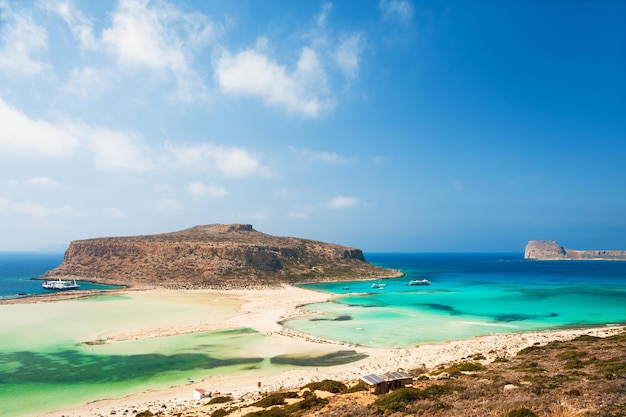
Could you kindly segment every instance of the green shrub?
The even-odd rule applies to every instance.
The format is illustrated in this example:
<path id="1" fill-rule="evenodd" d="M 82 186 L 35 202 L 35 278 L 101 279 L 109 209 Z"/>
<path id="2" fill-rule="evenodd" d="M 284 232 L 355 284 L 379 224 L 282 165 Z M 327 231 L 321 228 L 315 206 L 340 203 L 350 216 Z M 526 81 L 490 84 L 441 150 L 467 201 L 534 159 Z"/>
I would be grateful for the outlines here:
<path id="1" fill-rule="evenodd" d="M 303 388 L 307 388 L 312 391 L 316 391 L 316 390 L 329 392 L 332 393 L 339 393 L 345 390 L 347 387 L 344 383 L 337 381 L 327 379 L 317 382 L 313 382 L 308 384 Z"/>
<path id="2" fill-rule="evenodd" d="M 284 400 L 286 398 L 285 393 L 278 392 L 280 393 L 274 393 L 267 396 L 258 401 L 251 404 L 253 406 L 264 408 L 272 407 L 273 406 L 282 405 L 286 404 Z"/>
<path id="3" fill-rule="evenodd" d="M 213 411 L 210 416 L 213 417 L 223 417 L 229 414 L 230 412 L 224 409 L 218 409 L 214 411 Z"/>
<path id="4" fill-rule="evenodd" d="M 318 409 L 329 403 L 328 400 L 319 397 L 313 394 L 307 397 L 301 401 L 295 403 L 284 407 L 284 411 L 288 414 L 295 414 L 301 412 L 301 411 Z"/>
<path id="5" fill-rule="evenodd" d="M 463 372 L 471 372 L 483 370 L 485 369 L 483 365 L 477 362 L 463 362 L 459 363 L 450 365 L 442 370 L 441 372 L 447 372 L 451 375 L 457 375 Z"/>
<path id="6" fill-rule="evenodd" d="M 410 388 L 402 388 L 379 397 L 372 404 L 372 406 L 378 408 L 379 410 L 393 412 L 400 412 L 406 409 L 407 405 L 423 398 L 422 392 L 416 389 Z"/>
<path id="7" fill-rule="evenodd" d="M 207 404 L 207 405 L 216 404 L 226 403 L 232 401 L 232 398 L 228 396 L 218 396 L 220 397 L 215 397 L 210 400 Z"/>
<path id="8" fill-rule="evenodd" d="M 359 381 L 358 383 L 341 391 L 342 394 L 354 393 L 355 392 L 367 391 L 369 388 L 367 384 L 362 381 Z"/>
<path id="9" fill-rule="evenodd" d="M 288 414 L 283 410 L 277 407 L 266 410 L 263 410 L 249 413 L 244 415 L 244 417 L 288 417 Z"/>

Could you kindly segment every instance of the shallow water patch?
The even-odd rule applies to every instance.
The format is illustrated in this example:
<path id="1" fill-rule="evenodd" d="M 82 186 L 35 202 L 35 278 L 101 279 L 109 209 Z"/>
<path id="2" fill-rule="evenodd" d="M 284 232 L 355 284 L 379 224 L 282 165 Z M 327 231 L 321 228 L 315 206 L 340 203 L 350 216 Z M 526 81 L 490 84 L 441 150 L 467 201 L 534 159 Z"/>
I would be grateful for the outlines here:
<path id="1" fill-rule="evenodd" d="M 368 357 L 368 355 L 351 350 L 342 350 L 338 351 L 320 355 L 279 355 L 271 358 L 269 363 L 283 365 L 306 366 L 316 367 L 321 366 L 330 366 L 341 365 L 358 361 Z"/>

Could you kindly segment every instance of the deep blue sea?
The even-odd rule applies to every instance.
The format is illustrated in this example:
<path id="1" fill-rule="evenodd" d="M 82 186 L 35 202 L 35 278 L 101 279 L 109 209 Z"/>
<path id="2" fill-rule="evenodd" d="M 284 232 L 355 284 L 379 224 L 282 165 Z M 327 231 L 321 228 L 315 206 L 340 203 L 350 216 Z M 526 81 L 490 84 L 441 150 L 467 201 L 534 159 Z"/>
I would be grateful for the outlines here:
<path id="1" fill-rule="evenodd" d="M 0 252 L 0 299 L 7 298 L 14 298 L 24 296 L 44 293 L 49 291 L 42 288 L 42 281 L 30 279 L 43 275 L 45 272 L 54 268 L 61 264 L 63 257 L 62 253 L 15 252 L 13 252 Z M 105 289 L 114 287 L 101 285 L 85 282 L 78 282 L 83 290 L 94 289 Z"/>
<path id="2" fill-rule="evenodd" d="M 626 322 L 626 261 L 542 261 L 524 260 L 522 254 L 373 254 L 366 255 L 367 260 L 380 266 L 398 269 L 405 273 L 405 277 L 377 281 L 386 284 L 384 289 L 372 289 L 372 281 L 308 284 L 303 287 L 338 295 L 333 301 L 307 306 L 319 315 L 311 317 L 303 317 L 288 321 L 286 326 L 323 338 L 376 347 L 404 346 L 449 340 L 462 339 L 488 334 L 587 326 L 601 326 Z M 407 286 L 409 280 L 429 278 L 431 284 L 427 286 Z"/>

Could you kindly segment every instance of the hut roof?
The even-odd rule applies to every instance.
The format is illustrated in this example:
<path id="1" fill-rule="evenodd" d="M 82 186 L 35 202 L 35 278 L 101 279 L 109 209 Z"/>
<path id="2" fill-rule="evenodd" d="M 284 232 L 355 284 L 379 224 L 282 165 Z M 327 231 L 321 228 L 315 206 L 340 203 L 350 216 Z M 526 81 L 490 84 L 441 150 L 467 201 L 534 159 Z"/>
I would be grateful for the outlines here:
<path id="1" fill-rule="evenodd" d="M 412 378 L 412 376 L 406 372 L 402 371 L 398 371 L 394 372 L 389 372 L 382 375 L 387 381 L 400 380 L 405 379 Z"/>
<path id="2" fill-rule="evenodd" d="M 370 385 L 376 385 L 381 383 L 385 381 L 385 379 L 378 375 L 374 374 L 369 374 L 371 375 L 362 376 L 360 379 L 366 383 Z"/>

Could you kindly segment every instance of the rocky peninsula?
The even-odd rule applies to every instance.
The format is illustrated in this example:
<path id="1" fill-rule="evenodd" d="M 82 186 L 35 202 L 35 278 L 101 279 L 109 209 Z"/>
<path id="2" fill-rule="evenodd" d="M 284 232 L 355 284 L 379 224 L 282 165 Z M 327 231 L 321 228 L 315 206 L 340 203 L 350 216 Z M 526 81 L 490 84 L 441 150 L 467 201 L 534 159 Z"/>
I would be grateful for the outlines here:
<path id="1" fill-rule="evenodd" d="M 61 265 L 45 274 L 45 278 L 71 278 L 101 283 L 140 287 L 145 286 L 156 286 L 168 288 L 239 288 L 319 281 L 333 281 L 382 278 L 402 275 L 398 271 L 381 268 L 366 262 L 362 250 L 318 241 L 291 237 L 278 237 L 259 232 L 248 224 L 214 224 L 197 226 L 185 230 L 169 233 L 124 237 L 109 237 L 72 241 L 66 251 Z"/>
<path id="2" fill-rule="evenodd" d="M 532 240 L 526 245 L 524 259 L 545 260 L 626 260 L 626 250 L 577 250 L 565 248 L 553 240 Z"/>

